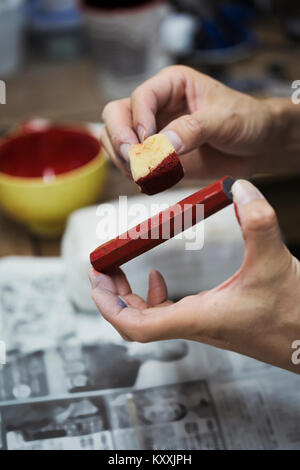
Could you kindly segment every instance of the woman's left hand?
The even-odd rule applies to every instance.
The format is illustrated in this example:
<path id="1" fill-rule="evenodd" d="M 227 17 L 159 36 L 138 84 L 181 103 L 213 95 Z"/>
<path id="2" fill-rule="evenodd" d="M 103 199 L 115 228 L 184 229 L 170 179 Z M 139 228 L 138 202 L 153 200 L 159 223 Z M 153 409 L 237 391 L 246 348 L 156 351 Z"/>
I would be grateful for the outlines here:
<path id="1" fill-rule="evenodd" d="M 123 338 L 129 341 L 147 342 L 160 340 L 180 338 L 198 341 L 244 354 L 274 365 L 300 373 L 300 365 L 292 363 L 293 343 L 300 338 L 300 263 L 291 254 L 282 242 L 275 212 L 259 191 L 250 182 L 239 180 L 234 183 L 232 190 L 245 243 L 245 259 L 240 269 L 229 279 L 220 285 L 210 290 L 186 297 L 174 304 L 167 299 L 167 289 L 164 279 L 158 271 L 150 272 L 147 302 L 133 293 L 123 272 L 119 269 L 109 275 L 98 273 L 91 271 L 92 296 L 101 314 L 116 328 Z"/>

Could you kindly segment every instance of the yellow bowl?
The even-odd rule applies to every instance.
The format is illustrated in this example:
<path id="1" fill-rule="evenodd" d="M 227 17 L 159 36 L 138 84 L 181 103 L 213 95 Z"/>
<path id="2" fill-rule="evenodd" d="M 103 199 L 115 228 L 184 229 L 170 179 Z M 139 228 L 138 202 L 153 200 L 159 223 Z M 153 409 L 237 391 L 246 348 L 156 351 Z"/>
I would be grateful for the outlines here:
<path id="1" fill-rule="evenodd" d="M 104 186 L 107 173 L 107 157 L 100 143 L 98 154 L 86 163 L 73 170 L 59 174 L 52 178 L 44 180 L 43 177 L 31 177 L 15 176 L 0 171 L 0 205 L 7 214 L 26 225 L 30 231 L 43 236 L 55 236 L 62 233 L 66 219 L 71 212 L 79 208 L 96 202 Z"/>

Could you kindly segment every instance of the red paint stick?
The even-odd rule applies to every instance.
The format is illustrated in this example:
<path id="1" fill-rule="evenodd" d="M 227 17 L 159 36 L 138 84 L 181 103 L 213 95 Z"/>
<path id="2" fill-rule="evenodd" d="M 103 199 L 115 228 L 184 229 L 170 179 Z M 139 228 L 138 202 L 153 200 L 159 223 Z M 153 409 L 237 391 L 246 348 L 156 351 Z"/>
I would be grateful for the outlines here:
<path id="1" fill-rule="evenodd" d="M 90 261 L 95 270 L 99 272 L 108 272 L 120 266 L 134 258 L 146 252 L 194 225 L 232 203 L 232 197 L 231 188 L 234 182 L 233 178 L 226 176 L 214 183 L 198 191 L 165 210 L 109 241 L 101 245 L 90 254 Z M 197 206 L 203 204 L 204 212 L 197 210 Z"/>

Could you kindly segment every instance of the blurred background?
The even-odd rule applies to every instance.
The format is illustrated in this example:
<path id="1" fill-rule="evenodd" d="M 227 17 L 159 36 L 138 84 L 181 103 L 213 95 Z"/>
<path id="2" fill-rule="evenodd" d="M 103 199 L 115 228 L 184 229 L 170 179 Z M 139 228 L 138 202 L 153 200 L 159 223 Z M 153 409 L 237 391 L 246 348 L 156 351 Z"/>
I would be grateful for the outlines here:
<path id="1" fill-rule="evenodd" d="M 78 1 L 72 0 L 0 0 L 0 78 L 6 82 L 6 105 L 0 105 L 0 137 L 43 129 L 53 123 L 78 129 L 91 123 L 100 123 L 102 106 L 109 100 L 126 96 L 141 82 L 169 64 L 186 64 L 211 75 L 234 88 L 258 96 L 292 96 L 291 82 L 300 78 L 300 4 L 295 0 L 250 0 L 246 1 L 194 0 L 154 1 L 130 0 L 117 1 L 95 0 Z M 51 231 L 51 216 L 48 222 L 49 233 L 36 229 L 18 215 L 18 209 L 10 210 L 9 203 L 0 216 L 0 255 L 59 255 L 62 228 Z M 300 253 L 299 179 L 297 175 L 274 176 L 270 175 L 257 175 L 257 183 L 267 195 L 277 211 L 286 242 L 296 255 Z M 137 188 L 109 163 L 101 172 L 101 196 L 95 191 L 85 200 L 72 201 L 59 223 L 74 209 L 94 202 L 110 200 L 124 194 L 131 195 L 138 194 Z M 55 188 L 53 201 L 44 193 L 35 193 L 32 199 L 44 199 L 60 208 L 65 193 Z M 11 201 L 13 197 L 0 177 L 0 205 L 4 206 L 5 197 Z M 200 186 L 208 181 L 182 181 L 181 186 Z M 45 178 L 43 174 L 43 182 L 50 186 L 55 179 L 55 170 Z M 28 196 L 22 187 L 23 203 Z M 82 187 L 86 188 L 89 184 L 87 180 Z M 85 165 L 77 162 L 77 168 Z M 99 133 L 97 126 L 93 131 Z"/>

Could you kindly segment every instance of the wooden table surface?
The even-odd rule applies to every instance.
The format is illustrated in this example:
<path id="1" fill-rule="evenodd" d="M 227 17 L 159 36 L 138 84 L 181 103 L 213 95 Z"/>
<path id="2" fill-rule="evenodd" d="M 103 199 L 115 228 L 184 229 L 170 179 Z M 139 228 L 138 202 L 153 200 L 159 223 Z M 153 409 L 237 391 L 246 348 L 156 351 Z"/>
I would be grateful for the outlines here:
<path id="1" fill-rule="evenodd" d="M 104 101 L 100 93 L 95 65 L 90 59 L 83 58 L 72 62 L 54 63 L 32 60 L 28 61 L 17 76 L 7 81 L 7 105 L 0 105 L 0 134 L 24 120 L 37 116 L 53 119 L 58 121 L 99 122 Z M 258 29 L 261 40 L 261 46 L 252 57 L 231 66 L 232 77 L 263 76 L 268 65 L 272 63 L 281 63 L 291 81 L 300 77 L 299 47 L 288 42 L 277 27 L 260 25 Z M 300 246 L 300 193 L 299 189 L 300 177 L 294 174 L 293 177 L 262 179 L 257 182 L 277 211 L 284 236 L 288 244 L 297 251 Z M 28 233 L 24 228 L 0 212 L 0 256 L 18 255 L 55 256 L 60 255 L 60 240 L 40 239 Z M 123 177 L 119 171 L 111 165 L 105 192 L 102 201 L 114 198 L 121 194 L 137 194 L 138 190 L 134 184 Z M 199 181 L 185 181 L 180 185 L 199 185 L 203 183 Z"/>

